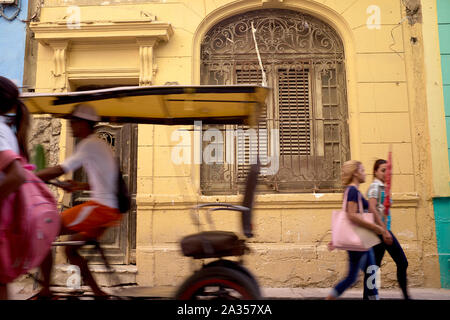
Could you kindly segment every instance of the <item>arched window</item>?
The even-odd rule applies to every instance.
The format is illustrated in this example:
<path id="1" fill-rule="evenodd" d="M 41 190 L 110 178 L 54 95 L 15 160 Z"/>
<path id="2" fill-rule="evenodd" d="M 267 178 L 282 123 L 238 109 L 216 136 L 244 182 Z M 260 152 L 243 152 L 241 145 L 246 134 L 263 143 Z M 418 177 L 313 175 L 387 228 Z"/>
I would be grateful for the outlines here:
<path id="1" fill-rule="evenodd" d="M 273 156 L 278 156 L 278 171 L 261 175 L 260 188 L 268 192 L 334 192 L 340 190 L 340 165 L 349 158 L 349 149 L 344 49 L 341 39 L 329 25 L 312 16 L 294 11 L 281 9 L 263 9 L 237 15 L 222 21 L 208 31 L 201 43 L 201 84 L 261 84 L 263 78 L 253 37 L 252 26 L 256 29 L 255 36 L 269 88 L 273 89 L 266 102 L 266 106 L 256 134 L 257 144 L 251 143 L 252 132 L 245 126 L 229 126 L 215 127 L 223 132 L 235 132 L 235 139 L 223 139 L 225 144 L 222 162 L 201 164 L 201 187 L 203 194 L 238 193 L 244 183 L 249 162 L 258 151 L 263 164 Z M 266 167 L 274 168 L 274 159 Z M 204 141 L 205 146 L 215 141 Z M 204 131 L 211 128 L 203 126 Z M 225 152 L 233 152 L 231 156 Z"/>

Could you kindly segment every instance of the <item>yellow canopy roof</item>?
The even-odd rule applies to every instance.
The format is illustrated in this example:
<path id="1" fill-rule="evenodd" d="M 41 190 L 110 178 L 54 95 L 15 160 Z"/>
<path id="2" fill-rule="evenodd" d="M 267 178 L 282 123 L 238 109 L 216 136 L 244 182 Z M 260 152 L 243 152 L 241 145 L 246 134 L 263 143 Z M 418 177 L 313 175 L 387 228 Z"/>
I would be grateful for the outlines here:
<path id="1" fill-rule="evenodd" d="M 75 105 L 82 102 L 91 104 L 96 110 L 102 121 L 111 122 L 134 123 L 143 123 L 173 125 L 182 124 L 193 124 L 193 121 L 200 120 L 207 124 L 228 123 L 226 124 L 254 123 L 264 103 L 269 89 L 265 87 L 250 85 L 223 85 L 219 86 L 157 86 L 135 87 L 122 87 L 98 90 L 63 93 L 25 93 L 20 96 L 32 114 L 51 114 L 52 116 L 65 118 L 69 116 Z"/>

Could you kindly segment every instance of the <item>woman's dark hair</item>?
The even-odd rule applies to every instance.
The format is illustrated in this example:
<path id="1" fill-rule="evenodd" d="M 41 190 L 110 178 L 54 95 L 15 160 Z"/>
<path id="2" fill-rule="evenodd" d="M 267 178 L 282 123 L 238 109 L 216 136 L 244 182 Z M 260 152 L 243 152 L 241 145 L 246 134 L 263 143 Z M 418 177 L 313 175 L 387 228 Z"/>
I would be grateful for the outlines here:
<path id="1" fill-rule="evenodd" d="M 387 161 L 383 159 L 379 159 L 375 161 L 373 169 L 373 175 L 375 176 L 376 171 L 378 170 L 381 165 L 387 163 Z"/>
<path id="2" fill-rule="evenodd" d="M 28 131 L 30 120 L 29 111 L 23 103 L 19 98 L 19 91 L 16 85 L 10 80 L 4 77 L 0 76 L 0 115 L 6 114 L 16 107 L 16 114 L 14 123 L 17 129 L 16 134 L 19 146 L 21 153 L 27 160 L 29 159 L 28 148 Z"/>

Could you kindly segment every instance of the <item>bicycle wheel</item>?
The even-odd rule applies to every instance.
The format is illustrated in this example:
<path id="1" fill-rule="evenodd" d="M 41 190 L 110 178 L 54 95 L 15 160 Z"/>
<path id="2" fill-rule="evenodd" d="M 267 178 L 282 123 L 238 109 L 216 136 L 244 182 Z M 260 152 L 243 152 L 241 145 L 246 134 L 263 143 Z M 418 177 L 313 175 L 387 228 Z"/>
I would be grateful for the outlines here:
<path id="1" fill-rule="evenodd" d="M 212 262 L 204 266 L 204 268 L 215 267 L 219 266 L 232 269 L 242 273 L 247 277 L 248 277 L 258 294 L 258 296 L 262 296 L 261 295 L 260 287 L 258 282 L 248 269 L 244 267 L 244 266 L 233 261 L 228 260 L 224 259 L 220 259 Z"/>
<path id="2" fill-rule="evenodd" d="M 175 296 L 175 299 L 180 300 L 256 300 L 261 298 L 258 289 L 247 275 L 239 271 L 225 267 L 218 266 L 216 267 L 212 267 L 204 268 L 196 272 L 185 281 L 178 290 Z"/>

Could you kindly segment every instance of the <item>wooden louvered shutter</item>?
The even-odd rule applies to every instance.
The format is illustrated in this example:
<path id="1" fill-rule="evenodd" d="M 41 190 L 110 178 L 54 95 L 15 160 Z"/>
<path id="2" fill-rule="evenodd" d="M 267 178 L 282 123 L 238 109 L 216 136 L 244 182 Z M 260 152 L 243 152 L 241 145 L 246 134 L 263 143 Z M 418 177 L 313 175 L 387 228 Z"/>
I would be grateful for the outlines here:
<path id="1" fill-rule="evenodd" d="M 278 87 L 279 119 L 280 141 L 280 155 L 311 155 L 311 125 L 312 121 L 310 97 L 310 82 L 309 78 L 310 74 L 308 69 L 297 70 L 293 69 L 280 69 L 278 73 Z"/>
<path id="2" fill-rule="evenodd" d="M 342 143 L 341 142 L 342 138 L 341 134 L 342 120 L 346 118 L 340 107 L 341 104 L 338 92 L 338 81 L 337 79 L 338 73 L 335 68 L 321 74 L 321 97 L 323 109 L 322 111 L 324 120 L 323 129 L 323 152 L 325 156 L 326 162 L 324 163 L 325 167 L 330 168 L 327 172 L 333 172 L 336 179 L 338 179 L 341 165 L 345 159 L 342 159 L 342 155 L 340 151 Z"/>
<path id="3" fill-rule="evenodd" d="M 250 167 L 250 161 L 258 156 L 258 147 L 259 149 L 259 154 L 262 164 L 266 163 L 266 159 L 268 152 L 267 112 L 266 105 L 265 107 L 264 105 L 257 128 L 253 128 L 256 134 L 256 143 L 250 145 L 250 140 L 249 136 L 242 135 L 238 135 L 236 141 L 237 141 L 236 156 L 238 168 L 238 180 L 243 182 L 246 178 Z M 262 81 L 262 77 L 261 70 L 256 66 L 252 66 L 252 69 L 236 69 L 236 80 L 237 84 L 246 84 L 261 85 Z M 252 128 L 246 125 L 241 125 L 237 127 L 245 132 Z"/>

